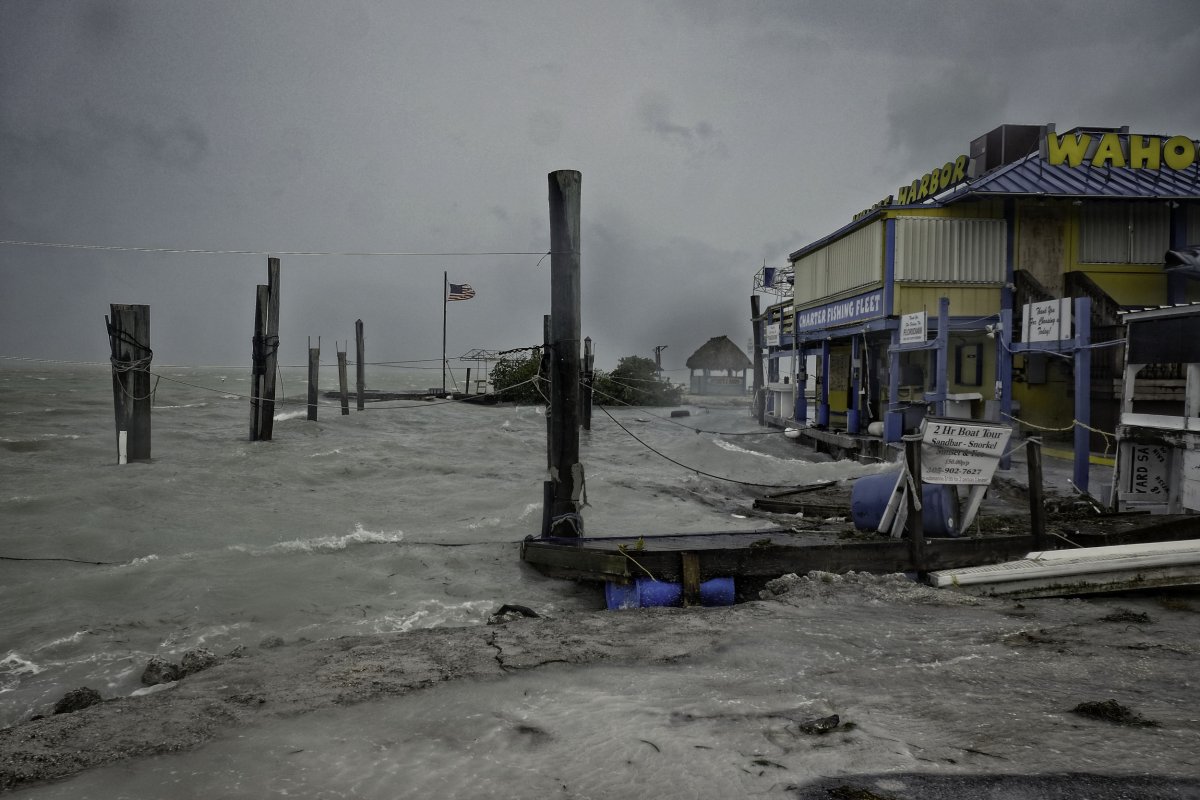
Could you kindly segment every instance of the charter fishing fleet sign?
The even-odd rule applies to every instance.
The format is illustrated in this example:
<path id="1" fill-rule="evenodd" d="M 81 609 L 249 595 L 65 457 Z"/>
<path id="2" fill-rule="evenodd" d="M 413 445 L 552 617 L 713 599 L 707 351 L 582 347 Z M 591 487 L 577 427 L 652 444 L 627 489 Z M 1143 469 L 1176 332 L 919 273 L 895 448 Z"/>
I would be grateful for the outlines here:
<path id="1" fill-rule="evenodd" d="M 921 478 L 924 482 L 936 484 L 984 485 L 990 483 L 1012 432 L 1010 426 L 966 420 L 927 418 L 923 426 L 921 461 Z"/>

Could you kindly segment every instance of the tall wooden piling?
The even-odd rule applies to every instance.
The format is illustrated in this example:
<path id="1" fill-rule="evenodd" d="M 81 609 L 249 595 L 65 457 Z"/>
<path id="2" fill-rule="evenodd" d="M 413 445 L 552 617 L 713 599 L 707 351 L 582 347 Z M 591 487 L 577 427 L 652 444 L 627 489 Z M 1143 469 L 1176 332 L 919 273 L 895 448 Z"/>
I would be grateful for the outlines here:
<path id="1" fill-rule="evenodd" d="M 760 299 L 758 295 L 752 295 L 751 302 L 753 341 L 753 348 L 754 352 L 752 356 L 753 376 L 753 412 L 755 417 L 760 425 L 765 424 L 765 391 L 762 361 L 763 322 L 760 316 Z"/>
<path id="2" fill-rule="evenodd" d="M 262 410 L 259 438 L 263 440 L 271 440 L 273 433 L 278 365 L 280 306 L 280 258 L 268 257 L 268 288 L 267 311 L 264 330 L 263 353 Z"/>
<path id="3" fill-rule="evenodd" d="M 280 262 L 278 258 L 268 257 L 268 284 L 256 286 L 256 294 L 252 351 L 250 441 L 270 440 L 272 436 L 278 363 L 277 355 L 279 340 L 278 334 L 280 303 L 279 290 Z"/>
<path id="4" fill-rule="evenodd" d="M 349 400 L 348 387 L 347 364 L 347 351 L 338 349 L 337 353 L 341 406 L 341 411 L 342 415 L 349 415 Z"/>
<path id="5" fill-rule="evenodd" d="M 265 285 L 257 285 L 256 292 L 254 323 L 254 333 L 252 339 L 252 364 L 250 394 L 250 441 L 256 441 L 262 438 L 263 421 L 265 417 L 264 408 L 266 359 L 265 354 L 265 332 L 269 301 L 269 287 Z"/>
<path id="6" fill-rule="evenodd" d="M 573 170 L 560 170 L 548 174 L 551 241 L 551 369 L 552 383 L 551 406 L 551 458 L 550 477 L 555 485 L 551 521 L 551 535 L 582 536 L 583 522 L 580 511 L 584 480 L 583 466 L 579 461 L 579 397 L 581 317 L 580 312 L 580 218 L 581 174 Z"/>
<path id="7" fill-rule="evenodd" d="M 320 348 L 320 338 L 318 338 L 318 345 L 315 349 L 311 345 L 311 336 L 309 340 L 308 377 L 308 391 L 307 420 L 316 421 L 317 417 Z"/>
<path id="8" fill-rule="evenodd" d="M 110 343 L 118 463 L 149 460 L 151 456 L 151 405 L 150 366 L 152 358 L 150 343 L 150 311 L 148 305 L 110 304 L 110 316 L 105 317 L 107 331 Z"/>
<path id="9" fill-rule="evenodd" d="M 364 410 L 365 398 L 365 346 L 363 321 L 359 319 L 355 322 L 356 332 L 356 376 L 357 408 L 358 412 Z"/>

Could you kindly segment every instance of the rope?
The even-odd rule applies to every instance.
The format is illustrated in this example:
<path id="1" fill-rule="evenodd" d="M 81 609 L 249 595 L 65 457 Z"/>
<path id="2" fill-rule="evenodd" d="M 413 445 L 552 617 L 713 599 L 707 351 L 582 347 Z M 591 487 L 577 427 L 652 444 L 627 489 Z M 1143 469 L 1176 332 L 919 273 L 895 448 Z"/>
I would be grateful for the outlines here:
<path id="1" fill-rule="evenodd" d="M 1105 442 L 1105 457 L 1110 452 L 1115 441 L 1115 434 L 1095 428 L 1074 418 L 1068 426 L 1058 428 L 1042 426 L 1023 420 L 1011 414 L 1004 414 L 1004 416 L 1023 426 L 1047 432 L 1065 432 L 1072 431 L 1075 427 L 1079 427 L 1102 436 Z"/>
<path id="2" fill-rule="evenodd" d="M 760 488 L 777 488 L 786 489 L 795 488 L 796 484 L 770 484 L 758 482 L 748 482 L 709 473 L 690 466 L 676 460 L 659 451 L 641 439 L 618 421 L 603 405 L 599 407 L 619 428 L 644 447 L 662 458 L 682 468 L 703 476 L 731 483 Z"/>

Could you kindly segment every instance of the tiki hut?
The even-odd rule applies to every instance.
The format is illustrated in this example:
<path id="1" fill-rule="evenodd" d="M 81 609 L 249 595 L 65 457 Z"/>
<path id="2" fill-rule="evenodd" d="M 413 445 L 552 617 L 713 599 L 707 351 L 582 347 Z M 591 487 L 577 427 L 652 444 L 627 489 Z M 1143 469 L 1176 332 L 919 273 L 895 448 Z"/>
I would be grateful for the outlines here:
<path id="1" fill-rule="evenodd" d="M 745 393 L 745 371 L 753 365 L 750 360 L 726 335 L 712 338 L 687 359 L 686 365 L 690 370 L 690 390 L 691 394 L 724 395 L 740 395 Z M 715 371 L 723 371 L 725 375 L 711 375 Z"/>

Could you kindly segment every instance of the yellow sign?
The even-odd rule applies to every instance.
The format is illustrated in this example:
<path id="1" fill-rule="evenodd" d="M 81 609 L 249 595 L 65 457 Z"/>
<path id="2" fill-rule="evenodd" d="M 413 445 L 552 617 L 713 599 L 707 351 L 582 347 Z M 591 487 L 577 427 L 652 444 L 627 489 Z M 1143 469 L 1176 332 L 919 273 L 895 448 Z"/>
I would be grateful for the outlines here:
<path id="1" fill-rule="evenodd" d="M 1046 136 L 1042 151 L 1043 158 L 1051 165 L 1106 167 L 1124 167 L 1157 170 L 1164 167 L 1175 170 L 1188 169 L 1197 159 L 1197 143 L 1184 136 L 1163 137 L 1110 132 L 1101 134 L 1067 133 L 1060 136 L 1051 130 Z"/>
<path id="2" fill-rule="evenodd" d="M 952 162 L 946 162 L 942 167 L 934 169 L 907 185 L 900 187 L 896 195 L 889 195 L 871 207 L 854 215 L 852 219 L 856 221 L 873 213 L 879 209 L 897 203 L 901 205 L 916 203 L 948 189 L 966 180 L 969 158 L 965 155 L 961 155 Z"/>

